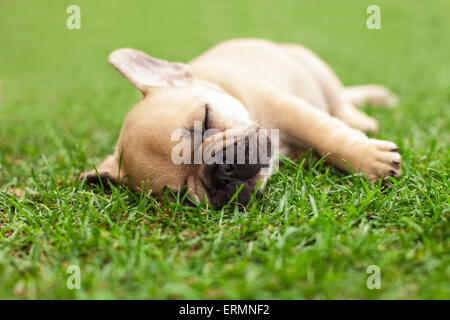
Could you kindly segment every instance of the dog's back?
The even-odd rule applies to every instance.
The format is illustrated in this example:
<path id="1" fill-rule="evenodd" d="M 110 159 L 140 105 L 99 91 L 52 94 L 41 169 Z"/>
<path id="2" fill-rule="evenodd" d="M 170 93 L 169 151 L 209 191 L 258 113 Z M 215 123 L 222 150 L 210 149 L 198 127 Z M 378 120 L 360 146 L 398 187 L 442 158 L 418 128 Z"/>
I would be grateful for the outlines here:
<path id="1" fill-rule="evenodd" d="M 238 72 L 246 75 L 253 74 L 259 78 L 268 81 L 271 85 L 291 94 L 298 96 L 307 101 L 316 107 L 325 111 L 329 111 L 329 107 L 327 103 L 320 83 L 309 67 L 290 53 L 288 48 L 283 45 L 277 44 L 267 40 L 257 39 L 234 39 L 219 44 L 204 53 L 197 58 L 190 62 L 195 71 L 202 70 L 201 66 L 205 64 L 212 64 L 225 66 L 228 69 L 239 70 Z M 220 85 L 223 80 L 222 74 L 218 71 L 216 84 Z M 196 76 L 202 78 L 202 74 L 196 74 Z M 207 80 L 212 81 L 211 76 L 209 75 Z M 234 78 L 234 81 L 239 81 L 239 78 Z M 303 47 L 299 47 L 299 51 Z M 217 70 L 220 68 L 212 68 Z"/>

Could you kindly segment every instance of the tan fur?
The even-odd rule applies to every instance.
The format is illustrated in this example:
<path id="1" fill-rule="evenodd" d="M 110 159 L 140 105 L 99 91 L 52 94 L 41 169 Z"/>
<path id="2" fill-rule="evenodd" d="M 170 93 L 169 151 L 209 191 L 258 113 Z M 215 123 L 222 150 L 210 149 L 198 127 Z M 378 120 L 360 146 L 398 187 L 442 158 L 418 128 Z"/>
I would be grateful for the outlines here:
<path id="1" fill-rule="evenodd" d="M 236 39 L 219 44 L 192 61 L 188 65 L 174 64 L 144 56 L 140 53 L 117 51 L 111 55 L 110 61 L 122 73 L 144 94 L 143 98 L 128 114 L 120 135 L 115 154 L 98 167 L 99 174 L 114 180 L 118 175 L 118 164 L 121 158 L 120 178 L 133 189 L 150 188 L 157 195 L 161 195 L 165 186 L 177 190 L 186 184 L 191 193 L 201 199 L 207 193 L 203 165 L 176 165 L 171 162 L 170 153 L 175 144 L 170 138 L 172 132 L 178 128 L 188 126 L 196 119 L 201 120 L 204 115 L 204 105 L 208 104 L 212 109 L 212 124 L 223 132 L 237 127 L 258 125 L 263 128 L 280 129 L 280 148 L 286 155 L 312 147 L 320 154 L 327 155 L 327 160 L 346 172 L 350 171 L 347 161 L 355 172 L 364 173 L 372 181 L 389 175 L 396 176 L 400 173 L 400 157 L 395 143 L 368 138 L 365 133 L 378 131 L 378 125 L 376 121 L 355 108 L 364 103 L 395 105 L 396 100 L 389 90 L 381 86 L 370 85 L 345 88 L 331 69 L 310 50 L 295 44 L 276 44 L 270 41 L 255 39 Z M 97 174 L 90 170 L 85 176 L 92 177 Z M 146 72 L 153 75 L 146 78 Z"/>

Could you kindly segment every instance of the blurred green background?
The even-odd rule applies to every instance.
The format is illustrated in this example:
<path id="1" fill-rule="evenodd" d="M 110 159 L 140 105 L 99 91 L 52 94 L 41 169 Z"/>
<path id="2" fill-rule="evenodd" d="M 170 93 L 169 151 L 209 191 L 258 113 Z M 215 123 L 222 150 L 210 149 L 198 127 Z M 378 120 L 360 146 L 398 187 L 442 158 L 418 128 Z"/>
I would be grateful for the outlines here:
<path id="1" fill-rule="evenodd" d="M 448 188 L 448 165 L 450 85 L 450 2 L 411 0 L 384 1 L 191 0 L 70 0 L 0 0 L 0 298 L 401 298 L 449 298 Z M 107 63 L 107 54 L 120 47 L 133 47 L 163 59 L 186 62 L 218 42 L 235 37 L 257 37 L 306 45 L 328 62 L 345 84 L 380 83 L 392 89 L 399 96 L 400 106 L 395 110 L 366 110 L 380 121 L 380 137 L 396 142 L 402 149 L 404 179 L 392 189 L 392 197 L 376 196 L 377 206 L 365 204 L 367 212 L 396 212 L 372 223 L 372 218 L 365 220 L 372 229 L 364 229 L 354 211 L 345 207 L 343 220 L 334 217 L 338 206 L 359 206 L 364 199 L 357 184 L 347 184 L 348 198 L 323 198 L 321 186 L 309 191 L 321 211 L 321 217 L 315 217 L 308 197 L 290 189 L 296 171 L 283 170 L 270 186 L 277 196 L 261 205 L 261 211 L 251 235 L 241 233 L 241 223 L 247 223 L 247 211 L 219 217 L 228 227 L 221 229 L 215 212 L 179 213 L 181 221 L 166 217 L 165 211 L 148 213 L 134 202 L 127 202 L 132 196 L 124 191 L 107 198 L 77 186 L 80 171 L 90 168 L 112 151 L 124 117 L 141 95 Z M 379 262 L 383 267 L 383 290 L 371 291 L 365 287 L 365 266 Z M 70 291 L 65 287 L 66 267 L 70 262 L 83 266 L 83 291 Z M 368 30 L 366 7 L 375 3 L 381 7 L 381 30 Z M 66 9 L 71 3 L 81 7 L 81 30 L 68 30 Z M 333 179 L 311 177 L 312 185 L 337 183 L 330 189 L 339 190 L 342 175 L 331 170 Z M 296 216 L 299 196 L 302 202 L 303 216 Z M 284 183 L 292 193 L 283 193 L 276 188 Z M 290 203 L 289 209 L 276 209 L 284 200 Z M 103 210 L 111 210 L 112 223 Z M 269 219 L 263 212 L 274 214 Z"/>
<path id="2" fill-rule="evenodd" d="M 187 61 L 220 41 L 236 37 L 261 37 L 279 41 L 300 43 L 308 46 L 331 65 L 345 84 L 380 83 L 387 85 L 403 98 L 412 91 L 419 95 L 428 95 L 431 104 L 430 87 L 440 94 L 448 93 L 449 42 L 448 38 L 449 22 L 446 16 L 449 6 L 447 1 L 376 1 L 381 9 L 382 30 L 369 30 L 366 26 L 366 8 L 374 2 L 359 0 L 334 1 L 238 0 L 217 1 L 193 0 L 186 1 L 162 0 L 143 1 L 131 0 L 126 2 L 101 0 L 89 1 L 48 0 L 28 1 L 2 0 L 0 14 L 0 77 L 2 94 L 1 117 L 8 125 L 3 125 L 0 132 L 16 142 L 19 149 L 29 144 L 29 135 L 11 134 L 11 130 L 25 130 L 36 139 L 42 139 L 36 133 L 36 125 L 47 130 L 72 130 L 76 136 L 90 135 L 99 128 L 118 129 L 126 113 L 140 95 L 107 64 L 107 55 L 118 47 L 133 47 L 168 60 Z M 66 29 L 67 8 L 72 3 L 81 7 L 81 30 Z M 104 99 L 112 101 L 105 110 Z M 3 148 L 15 148 L 3 141 Z M 68 100 L 73 101 L 70 107 L 63 107 Z M 444 112 L 444 109 L 436 108 L 431 112 Z M 402 113 L 402 121 L 409 114 Z"/>

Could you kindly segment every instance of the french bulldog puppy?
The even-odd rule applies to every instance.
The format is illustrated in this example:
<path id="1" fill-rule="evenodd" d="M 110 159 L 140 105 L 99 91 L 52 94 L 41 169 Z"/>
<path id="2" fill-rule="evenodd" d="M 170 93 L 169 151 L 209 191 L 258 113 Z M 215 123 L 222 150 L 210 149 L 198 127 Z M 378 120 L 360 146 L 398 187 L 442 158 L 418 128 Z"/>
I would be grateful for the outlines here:
<path id="1" fill-rule="evenodd" d="M 187 64 L 169 62 L 151 57 L 135 49 L 118 49 L 110 54 L 109 62 L 142 93 L 143 97 L 127 115 L 120 133 L 115 152 L 94 169 L 81 175 L 90 183 L 105 179 L 125 184 L 135 191 L 151 190 L 153 195 L 161 197 L 167 188 L 176 192 L 184 188 L 192 196 L 204 201 L 205 196 L 216 210 L 225 205 L 240 187 L 238 201 L 245 206 L 260 179 L 264 183 L 270 173 L 270 164 L 257 157 L 255 162 L 247 161 L 252 147 L 257 150 L 263 140 L 271 146 L 270 131 L 279 130 L 276 152 L 270 147 L 267 156 L 273 159 L 279 154 L 296 157 L 312 147 L 319 155 L 326 155 L 326 160 L 346 172 L 354 171 L 365 174 L 368 179 L 375 180 L 389 176 L 397 177 L 400 173 L 401 158 L 395 143 L 369 138 L 365 133 L 378 131 L 377 121 L 355 108 L 366 103 L 391 107 L 396 106 L 396 99 L 388 89 L 379 85 L 367 85 L 344 87 L 331 68 L 307 48 L 294 44 L 280 44 L 258 39 L 236 39 L 220 43 Z M 244 141 L 244 162 L 223 161 L 180 162 L 174 159 L 174 150 L 183 146 L 187 147 L 180 153 L 192 160 L 198 147 L 216 146 L 212 155 L 222 157 L 231 148 L 236 149 L 239 140 Z M 174 132 L 181 129 L 193 134 L 174 139 Z M 201 135 L 200 143 L 193 143 L 196 133 Z M 252 133 L 258 139 L 248 139 L 248 131 Z M 259 128 L 267 129 L 267 135 L 260 133 Z M 223 140 L 230 135 L 234 137 L 231 142 Z M 214 129 L 213 134 L 203 135 L 209 129 Z"/>

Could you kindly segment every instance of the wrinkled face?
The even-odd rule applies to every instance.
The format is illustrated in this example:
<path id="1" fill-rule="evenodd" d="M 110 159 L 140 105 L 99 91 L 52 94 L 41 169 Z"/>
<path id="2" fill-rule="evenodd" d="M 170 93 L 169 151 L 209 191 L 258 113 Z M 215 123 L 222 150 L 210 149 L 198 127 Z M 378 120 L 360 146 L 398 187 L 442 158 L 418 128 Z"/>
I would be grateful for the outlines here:
<path id="1" fill-rule="evenodd" d="M 169 189 L 175 193 L 188 191 L 190 197 L 203 200 L 206 196 L 213 207 L 217 209 L 227 204 L 237 190 L 241 188 L 237 200 L 243 204 L 247 203 L 259 180 L 263 180 L 270 168 L 270 139 L 255 126 L 244 106 L 237 100 L 213 85 L 195 79 L 184 65 L 170 63 L 152 58 L 140 52 L 128 49 L 121 49 L 110 55 L 110 62 L 136 86 L 144 93 L 144 98 L 128 113 L 121 131 L 115 154 L 107 158 L 97 169 L 100 177 L 122 182 L 126 184 L 135 191 L 148 190 L 160 197 Z M 97 171 L 93 170 L 85 174 L 89 181 L 98 181 Z"/>

